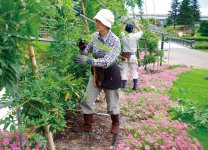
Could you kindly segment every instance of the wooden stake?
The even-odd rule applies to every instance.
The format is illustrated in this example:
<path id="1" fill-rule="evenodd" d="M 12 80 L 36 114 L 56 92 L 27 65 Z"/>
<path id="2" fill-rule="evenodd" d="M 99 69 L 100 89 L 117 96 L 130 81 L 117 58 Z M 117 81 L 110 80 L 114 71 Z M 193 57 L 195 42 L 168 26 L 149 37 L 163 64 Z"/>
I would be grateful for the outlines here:
<path id="1" fill-rule="evenodd" d="M 88 21 L 85 17 L 84 21 L 85 20 L 86 29 L 86 33 L 89 34 L 90 34 L 89 29 Z M 84 2 L 84 0 L 82 0 L 81 5 L 82 3 L 82 7 L 83 15 L 86 16 Z"/>
<path id="2" fill-rule="evenodd" d="M 48 124 L 45 128 L 46 134 L 47 134 L 48 144 L 50 145 L 48 145 L 50 149 L 51 150 L 55 150 L 55 147 L 52 135 L 50 131 L 49 130 L 49 126 Z"/>
<path id="3" fill-rule="evenodd" d="M 28 48 L 30 56 L 32 67 L 34 73 L 34 77 L 37 78 L 38 78 L 38 69 L 36 61 L 35 54 L 33 46 L 29 46 Z M 48 144 L 50 150 L 55 150 L 55 146 L 51 132 L 49 130 L 49 126 L 48 124 L 45 128 L 47 136 L 48 142 L 49 146 Z"/>
<path id="4" fill-rule="evenodd" d="M 36 60 L 33 46 L 29 46 L 29 53 L 31 61 L 32 67 L 34 73 L 34 77 L 37 78 L 38 78 L 38 70 Z"/>

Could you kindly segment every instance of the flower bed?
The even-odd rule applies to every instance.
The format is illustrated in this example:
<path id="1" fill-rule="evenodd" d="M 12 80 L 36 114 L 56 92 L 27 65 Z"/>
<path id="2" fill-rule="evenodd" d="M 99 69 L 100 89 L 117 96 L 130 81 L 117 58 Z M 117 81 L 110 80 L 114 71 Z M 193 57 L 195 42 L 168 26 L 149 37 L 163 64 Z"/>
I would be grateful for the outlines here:
<path id="1" fill-rule="evenodd" d="M 135 92 L 126 94 L 125 104 L 123 104 L 122 112 L 123 116 L 129 118 L 128 124 L 125 124 L 124 127 L 128 132 L 128 137 L 123 139 L 119 141 L 118 146 L 118 150 L 144 149 L 147 150 L 154 149 L 161 150 L 159 149 L 166 150 L 190 149 L 193 150 L 203 150 L 202 146 L 197 139 L 190 136 L 185 130 L 188 129 L 189 125 L 178 120 L 172 120 L 169 116 L 168 111 L 172 106 L 177 104 L 177 102 L 170 100 L 168 96 L 161 94 L 162 93 L 169 90 L 172 86 L 172 83 L 177 79 L 177 75 L 184 72 L 191 70 L 186 67 L 179 67 L 172 69 L 168 69 L 168 66 L 164 66 L 162 67 L 158 67 L 156 73 L 152 73 L 145 71 L 142 69 L 138 69 L 140 79 L 143 81 L 139 86 L 139 87 L 142 92 L 137 93 Z M 152 89 L 148 92 L 147 89 Z"/>
<path id="2" fill-rule="evenodd" d="M 19 134 L 7 131 L 1 131 L 0 129 L 0 150 L 21 150 L 20 141 L 20 139 Z M 30 144 L 26 146 L 25 145 L 25 150 L 46 150 L 46 147 L 41 147 L 39 143 L 37 141 L 36 144 Z M 30 139 L 29 138 L 25 133 L 23 136 L 24 142 L 26 142 Z"/>

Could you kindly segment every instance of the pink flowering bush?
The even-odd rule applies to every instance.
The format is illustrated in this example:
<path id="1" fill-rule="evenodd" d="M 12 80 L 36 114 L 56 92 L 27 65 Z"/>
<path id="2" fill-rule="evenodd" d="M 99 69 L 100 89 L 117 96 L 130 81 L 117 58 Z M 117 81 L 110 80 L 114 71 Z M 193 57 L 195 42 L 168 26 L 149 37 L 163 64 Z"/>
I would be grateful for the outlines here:
<path id="1" fill-rule="evenodd" d="M 185 130 L 189 125 L 177 120 L 172 120 L 170 119 L 167 111 L 170 109 L 171 105 L 177 104 L 177 102 L 172 101 L 166 96 L 161 94 L 155 93 L 143 93 L 133 93 L 127 94 L 126 99 L 128 105 L 122 109 L 125 110 L 122 112 L 124 116 L 129 116 L 130 120 L 135 122 L 131 124 L 131 122 L 124 127 L 131 133 L 128 136 L 128 138 L 118 142 L 118 150 L 129 149 L 144 149 L 148 150 L 153 149 L 161 149 L 163 150 L 176 149 L 204 150 L 202 146 L 197 139 L 191 137 L 187 134 Z"/>
<path id="2" fill-rule="evenodd" d="M 175 102 L 169 99 L 169 97 L 165 95 L 154 93 L 147 92 L 143 93 L 139 93 L 129 94 L 126 95 L 127 99 L 126 98 L 128 105 L 123 107 L 122 109 L 122 113 L 129 117 L 133 120 L 136 121 L 141 120 L 145 120 L 149 118 L 153 118 L 160 113 L 162 113 L 166 115 L 168 115 L 167 111 L 168 111 L 171 105 L 177 104 L 177 102 Z"/>
<path id="3" fill-rule="evenodd" d="M 19 134 L 13 132 L 5 131 L 1 131 L 0 129 L 0 150 L 21 150 L 20 141 L 20 139 Z M 39 143 L 37 141 L 36 144 L 30 144 L 26 146 L 25 145 L 25 150 L 46 150 L 46 147 L 41 147 Z M 27 142 L 29 139 L 27 135 L 26 137 L 25 133 L 23 136 L 24 142 Z"/>
<path id="4" fill-rule="evenodd" d="M 125 127 L 131 132 L 128 136 L 128 138 L 118 142 L 118 150 L 129 149 L 144 149 L 148 150 L 153 149 L 172 150 L 172 149 L 176 150 L 181 149 L 199 150 L 203 150 L 203 148 L 196 138 L 192 138 L 186 133 L 185 129 L 188 125 L 179 121 L 173 121 L 171 120 L 166 116 L 162 114 L 159 114 L 152 119 L 142 120 L 136 125 L 130 125 Z"/>
<path id="5" fill-rule="evenodd" d="M 168 96 L 158 93 L 168 91 L 172 87 L 172 83 L 177 79 L 177 75 L 184 72 L 191 70 L 186 67 L 181 67 L 172 69 L 168 69 L 167 65 L 162 67 L 159 67 L 157 73 L 149 73 L 140 68 L 139 71 L 140 78 L 143 82 L 138 85 L 142 92 L 137 93 L 135 92 L 126 94 L 126 97 L 124 106 L 122 109 L 123 116 L 128 117 L 129 119 L 128 123 L 123 125 L 127 132 L 128 130 L 128 137 L 119 141 L 117 149 L 120 150 L 129 150 L 136 149 L 153 150 L 151 149 L 160 150 L 180 150 L 184 149 L 189 150 L 203 150 L 202 146 L 197 139 L 192 137 L 188 134 L 187 134 L 186 130 L 189 126 L 189 125 L 178 120 L 171 120 L 169 116 L 168 111 L 172 106 L 177 104 L 177 102 L 170 100 Z M 146 92 L 145 88 L 150 88 L 153 90 L 150 92 Z"/>
<path id="6" fill-rule="evenodd" d="M 139 84 L 139 88 L 142 90 L 143 90 L 148 87 L 153 89 L 157 91 L 169 91 L 172 86 L 173 82 L 177 79 L 177 75 L 178 75 L 184 72 L 190 71 L 190 68 L 184 67 L 180 67 L 173 69 L 168 69 L 167 70 L 168 66 L 157 66 L 158 68 L 158 73 L 149 73 L 145 71 L 143 70 L 145 69 L 140 69 L 138 70 L 139 78 L 140 78 L 145 82 L 141 84 Z"/>

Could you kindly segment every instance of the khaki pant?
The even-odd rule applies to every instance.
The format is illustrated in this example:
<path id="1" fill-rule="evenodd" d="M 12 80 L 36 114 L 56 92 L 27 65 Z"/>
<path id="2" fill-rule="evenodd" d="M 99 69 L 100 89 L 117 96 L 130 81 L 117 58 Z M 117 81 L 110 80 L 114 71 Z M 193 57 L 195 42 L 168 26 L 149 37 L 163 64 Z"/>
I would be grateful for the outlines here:
<path id="1" fill-rule="evenodd" d="M 82 110 L 84 115 L 85 114 L 90 114 L 94 113 L 94 109 L 95 101 L 100 92 L 101 92 L 102 88 L 97 88 L 99 87 L 94 86 L 93 79 L 93 75 L 91 75 L 88 83 L 86 92 L 87 96 L 86 100 L 84 100 L 81 104 Z M 120 110 L 119 105 L 119 89 L 115 90 L 103 89 L 105 94 L 107 105 L 107 113 L 110 114 L 119 114 Z"/>
<path id="2" fill-rule="evenodd" d="M 122 69 L 121 74 L 121 76 L 122 80 L 128 80 L 128 70 L 129 66 L 130 68 L 131 75 L 133 79 L 138 79 L 138 71 L 137 73 L 138 65 L 138 61 L 136 55 L 131 55 L 129 60 L 129 62 L 126 58 L 124 62 L 123 60 L 121 63 L 121 71 Z"/>

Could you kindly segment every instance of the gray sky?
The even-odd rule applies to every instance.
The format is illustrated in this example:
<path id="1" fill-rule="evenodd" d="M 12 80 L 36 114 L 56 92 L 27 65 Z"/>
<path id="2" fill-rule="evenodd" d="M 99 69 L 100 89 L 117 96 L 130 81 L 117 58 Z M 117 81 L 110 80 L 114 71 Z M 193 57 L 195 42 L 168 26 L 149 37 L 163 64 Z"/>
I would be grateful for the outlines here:
<path id="1" fill-rule="evenodd" d="M 168 14 L 168 12 L 171 8 L 171 4 L 172 0 L 142 0 L 144 1 L 144 5 L 143 9 L 145 14 Z M 204 16 L 208 16 L 208 0 L 198 0 L 199 2 L 201 15 Z M 139 10 L 135 9 L 136 12 Z"/>

